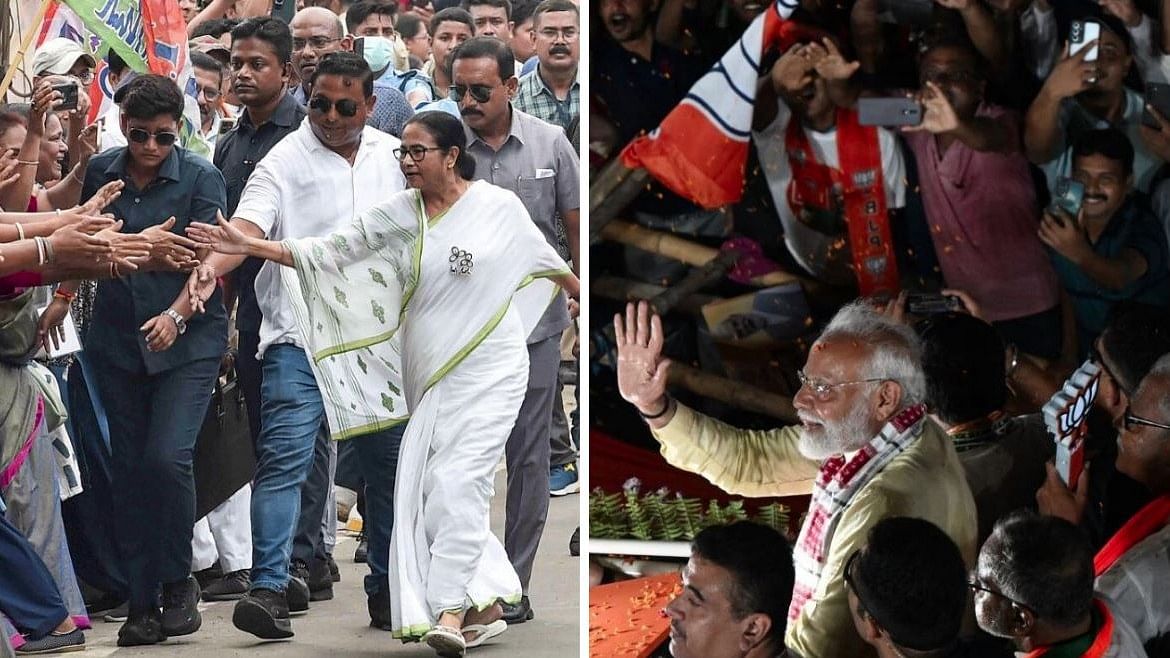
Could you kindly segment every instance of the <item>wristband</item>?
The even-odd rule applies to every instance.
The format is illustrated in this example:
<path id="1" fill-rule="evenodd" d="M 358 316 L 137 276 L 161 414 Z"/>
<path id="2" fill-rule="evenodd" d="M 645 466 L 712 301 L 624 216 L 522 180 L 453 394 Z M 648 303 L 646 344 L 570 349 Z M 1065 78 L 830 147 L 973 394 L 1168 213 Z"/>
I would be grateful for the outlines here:
<path id="1" fill-rule="evenodd" d="M 71 293 L 61 289 L 57 289 L 53 294 L 53 298 L 61 299 L 71 304 L 76 297 L 76 293 Z"/>
<path id="2" fill-rule="evenodd" d="M 39 161 L 35 160 L 19 160 L 19 158 L 16 162 L 21 165 L 28 166 L 39 166 Z"/>
<path id="3" fill-rule="evenodd" d="M 672 407 L 672 400 L 669 395 L 666 395 L 663 409 L 658 413 L 651 415 L 645 414 L 639 408 L 638 411 L 639 415 L 645 420 L 655 420 L 665 415 Z"/>

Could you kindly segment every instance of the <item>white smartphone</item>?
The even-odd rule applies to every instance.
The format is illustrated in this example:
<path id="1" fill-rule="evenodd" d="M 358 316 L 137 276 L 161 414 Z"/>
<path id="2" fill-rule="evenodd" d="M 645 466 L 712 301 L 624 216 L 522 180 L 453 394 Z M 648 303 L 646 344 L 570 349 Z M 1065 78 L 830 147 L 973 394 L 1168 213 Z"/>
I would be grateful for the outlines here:
<path id="1" fill-rule="evenodd" d="M 1094 21 L 1073 21 L 1070 28 L 1069 45 L 1069 57 L 1076 55 L 1090 43 L 1099 40 L 1101 32 L 1101 24 Z M 1098 45 L 1094 44 L 1084 58 L 1085 62 L 1092 62 L 1098 60 Z"/>

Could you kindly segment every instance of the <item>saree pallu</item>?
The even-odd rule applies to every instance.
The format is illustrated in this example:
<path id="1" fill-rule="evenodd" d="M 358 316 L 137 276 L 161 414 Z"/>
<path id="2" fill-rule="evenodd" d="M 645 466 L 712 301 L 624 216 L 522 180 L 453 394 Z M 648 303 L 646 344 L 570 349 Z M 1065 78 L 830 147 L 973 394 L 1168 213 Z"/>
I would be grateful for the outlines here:
<path id="1" fill-rule="evenodd" d="M 380 422 L 390 422 L 397 411 L 382 405 L 378 397 L 387 385 L 384 369 L 394 368 L 399 357 L 410 420 L 399 455 L 389 573 L 393 634 L 405 641 L 417 640 L 432 628 L 441 611 L 491 605 L 496 599 L 517 602 L 522 588 L 499 540 L 490 533 L 488 507 L 494 491 L 493 477 L 526 391 L 528 371 L 526 338 L 558 291 L 550 277 L 570 271 L 530 219 L 520 200 L 512 193 L 479 180 L 448 211 L 428 220 L 419 192 L 410 189 L 363 214 L 352 227 L 331 236 L 285 242 L 295 257 L 301 302 L 297 317 L 320 381 L 337 382 L 338 397 L 323 395 L 332 433 L 341 438 Z"/>
<path id="2" fill-rule="evenodd" d="M 89 628 L 90 624 L 72 565 L 61 515 L 62 467 L 59 461 L 63 448 L 71 455 L 68 438 L 63 429 L 64 409 L 55 379 L 48 370 L 30 360 L 35 342 L 37 317 L 31 290 L 17 297 L 0 301 L 0 409 L 4 410 L 0 423 L 0 497 L 4 502 L 6 517 L 29 541 L 52 574 L 70 615 L 80 628 Z M 75 471 L 71 482 L 77 483 Z"/>

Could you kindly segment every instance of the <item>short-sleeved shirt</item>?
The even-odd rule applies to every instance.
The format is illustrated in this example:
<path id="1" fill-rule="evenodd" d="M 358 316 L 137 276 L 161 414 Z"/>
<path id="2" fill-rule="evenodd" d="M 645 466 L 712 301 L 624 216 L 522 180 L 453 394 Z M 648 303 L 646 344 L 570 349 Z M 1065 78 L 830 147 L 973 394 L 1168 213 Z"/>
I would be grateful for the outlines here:
<path id="1" fill-rule="evenodd" d="M 1090 130 L 1108 128 L 1111 124 L 1090 114 L 1073 98 L 1067 98 L 1062 101 L 1058 118 L 1060 129 L 1059 156 L 1041 166 L 1051 190 L 1058 178 L 1070 176 L 1072 168 L 1072 149 L 1080 135 Z M 1148 151 L 1141 136 L 1140 129 L 1144 103 L 1142 96 L 1125 87 L 1125 108 L 1120 122 L 1115 126 L 1125 133 L 1134 149 L 1134 161 L 1133 170 L 1136 189 L 1149 194 L 1151 182 L 1161 165 L 1161 159 Z"/>
<path id="2" fill-rule="evenodd" d="M 590 92 L 604 104 L 607 117 L 617 130 L 621 144 L 627 143 L 641 132 L 653 130 L 687 93 L 692 85 L 706 72 L 706 68 L 697 57 L 680 52 L 658 43 L 653 44 L 650 62 L 624 48 L 604 34 L 592 48 Z"/>
<path id="3" fill-rule="evenodd" d="M 310 121 L 303 121 L 298 129 L 276 144 L 260 162 L 249 179 L 233 216 L 254 223 L 271 240 L 323 236 L 348 225 L 362 212 L 405 188 L 406 182 L 393 152 L 400 144 L 399 139 L 368 126 L 363 129 L 360 145 L 353 165 L 321 143 L 312 132 Z M 278 265 L 269 261 L 263 265 L 255 283 L 256 298 L 262 317 L 258 358 L 262 358 L 269 345 L 288 342 L 304 348 L 289 300 L 285 297 Z"/>
<path id="4" fill-rule="evenodd" d="M 563 129 L 512 108 L 510 134 L 498 151 L 486 144 L 465 124 L 469 153 L 474 156 L 476 164 L 474 179 L 483 180 L 513 192 L 520 198 L 528 212 L 550 245 L 557 246 L 557 214 L 580 209 L 580 187 L 578 158 Z M 559 334 L 570 324 L 563 293 L 551 305 L 529 337 L 531 343 Z"/>
<path id="5" fill-rule="evenodd" d="M 274 145 L 298 128 L 306 115 L 306 110 L 291 96 L 285 95 L 268 121 L 257 127 L 253 122 L 248 111 L 244 110 L 235 128 L 219 140 L 214 156 L 214 163 L 223 173 L 227 187 L 227 211 L 224 216 L 230 218 L 235 211 L 248 179 L 258 163 Z M 238 306 L 236 320 L 237 330 L 257 334 L 260 330 L 261 314 L 255 298 L 254 281 L 264 261 L 256 258 L 247 258 L 237 271 Z"/>
<path id="6" fill-rule="evenodd" d="M 115 279 L 99 282 L 86 350 L 98 353 L 129 371 L 154 375 L 200 359 L 221 357 L 227 345 L 227 317 L 221 291 L 217 288 L 203 313 L 190 317 L 186 332 L 166 351 L 152 352 L 147 349 L 141 326 L 170 307 L 185 288 L 188 276 L 181 272 L 137 272 Z M 207 160 L 176 145 L 162 163 L 156 178 L 143 189 L 138 189 L 126 169 L 129 156 L 126 146 L 103 151 L 91 159 L 82 188 L 82 198 L 90 198 L 102 185 L 115 180 L 126 181 L 122 195 L 106 210 L 125 222 L 122 232 L 137 232 L 162 223 L 172 216 L 177 220 L 172 232 L 182 235 L 190 222 L 215 222 L 216 213 L 226 210 L 226 190 L 223 175 Z"/>
<path id="7" fill-rule="evenodd" d="M 426 96 L 423 102 L 428 102 L 434 100 L 432 80 L 422 71 L 416 68 L 405 72 L 400 72 L 389 66 L 384 74 L 375 80 L 375 84 L 392 88 L 401 92 L 404 96 L 418 90 L 424 92 Z"/>
<path id="8" fill-rule="evenodd" d="M 917 162 L 920 191 L 939 264 L 948 287 L 964 290 L 978 302 L 987 321 L 995 322 L 1020 318 L 1053 309 L 1059 303 L 1059 286 L 1047 254 L 1038 237 L 1039 211 L 1028 163 L 1018 139 L 1007 152 L 976 151 L 957 139 L 942 153 L 935 135 L 927 132 L 911 132 L 903 135 Z M 1002 107 L 983 104 L 975 114 L 1004 125 L 1014 136 L 1019 134 L 1019 115 Z"/>
<path id="9" fill-rule="evenodd" d="M 545 84 L 539 68 L 521 77 L 517 93 L 513 99 L 513 105 L 516 109 L 558 126 L 567 131 L 574 118 L 579 115 L 580 91 L 579 77 L 574 82 L 565 100 L 558 99 L 553 91 Z"/>
<path id="10" fill-rule="evenodd" d="M 1099 284 L 1072 262 L 1055 252 L 1051 254 L 1053 264 L 1062 286 L 1070 295 L 1076 318 L 1080 352 L 1085 353 L 1105 327 L 1110 311 L 1117 302 L 1131 300 L 1162 307 L 1170 303 L 1170 275 L 1167 264 L 1167 247 L 1164 234 L 1157 221 L 1136 196 L 1131 196 L 1110 221 L 1092 248 L 1097 255 L 1108 258 L 1117 258 L 1125 249 L 1133 249 L 1139 252 L 1146 261 L 1147 266 L 1144 274 L 1121 290 L 1109 290 Z"/>
<path id="11" fill-rule="evenodd" d="M 406 121 L 413 115 L 413 111 L 402 92 L 390 85 L 375 81 L 373 93 L 376 98 L 375 105 L 366 122 L 367 126 L 373 127 L 400 139 Z M 298 85 L 289 92 L 298 103 L 303 107 L 307 105 L 308 99 L 303 88 Z"/>

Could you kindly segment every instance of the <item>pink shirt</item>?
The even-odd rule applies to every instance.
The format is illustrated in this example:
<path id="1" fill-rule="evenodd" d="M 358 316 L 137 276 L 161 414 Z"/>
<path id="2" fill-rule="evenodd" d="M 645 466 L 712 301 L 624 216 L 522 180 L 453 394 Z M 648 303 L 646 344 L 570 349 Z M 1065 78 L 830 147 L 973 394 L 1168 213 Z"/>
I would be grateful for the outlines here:
<path id="1" fill-rule="evenodd" d="M 935 136 L 924 131 L 904 134 L 917 163 L 922 200 L 942 273 L 948 286 L 967 292 L 980 305 L 987 321 L 1009 320 L 1043 312 L 1058 305 L 1059 283 L 1037 233 L 1039 216 L 1032 179 L 1026 159 L 1019 144 L 1009 153 L 978 152 L 955 140 L 941 156 Z M 984 104 L 976 115 L 995 119 L 1019 135 L 1019 116 L 1006 108 Z"/>

